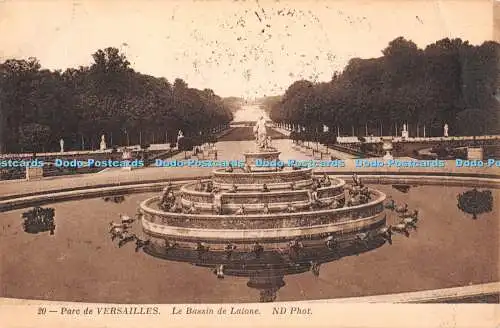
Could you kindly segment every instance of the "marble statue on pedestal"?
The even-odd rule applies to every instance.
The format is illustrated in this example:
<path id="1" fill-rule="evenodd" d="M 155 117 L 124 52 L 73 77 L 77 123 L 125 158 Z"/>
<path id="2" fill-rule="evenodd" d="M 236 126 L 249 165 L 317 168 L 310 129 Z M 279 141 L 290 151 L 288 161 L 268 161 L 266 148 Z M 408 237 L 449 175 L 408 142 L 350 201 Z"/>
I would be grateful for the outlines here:
<path id="1" fill-rule="evenodd" d="M 60 144 L 60 152 L 63 153 L 64 151 L 64 140 L 61 138 L 59 142 Z"/>
<path id="2" fill-rule="evenodd" d="M 176 147 L 179 148 L 179 140 L 182 138 L 184 138 L 183 132 L 180 129 L 178 132 Z"/>
<path id="3" fill-rule="evenodd" d="M 407 125 L 405 124 L 403 124 L 402 137 L 404 138 L 408 138 L 408 134 Z"/>
<path id="4" fill-rule="evenodd" d="M 444 128 L 444 137 L 448 137 L 449 136 L 448 131 L 449 128 L 447 123 L 445 123 Z"/>
<path id="5" fill-rule="evenodd" d="M 100 148 L 100 150 L 105 150 L 107 149 L 107 145 L 105 140 L 105 136 L 104 133 L 101 137 Z"/>
<path id="6" fill-rule="evenodd" d="M 263 116 L 261 116 L 259 120 L 257 122 L 254 128 L 254 132 L 256 136 L 256 141 L 259 148 L 265 148 L 267 140 L 267 133 L 266 129 L 265 120 Z"/>
<path id="7" fill-rule="evenodd" d="M 272 140 L 271 136 L 268 136 L 266 139 L 266 145 L 265 143 L 266 148 L 273 148 L 272 145 Z"/>

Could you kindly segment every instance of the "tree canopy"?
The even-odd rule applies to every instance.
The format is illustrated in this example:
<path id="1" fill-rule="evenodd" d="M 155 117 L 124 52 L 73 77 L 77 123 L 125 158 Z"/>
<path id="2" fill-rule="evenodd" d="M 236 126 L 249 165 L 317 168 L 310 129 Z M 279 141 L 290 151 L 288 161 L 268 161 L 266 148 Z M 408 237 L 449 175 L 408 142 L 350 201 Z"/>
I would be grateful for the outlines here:
<path id="1" fill-rule="evenodd" d="M 59 139 L 64 139 L 66 149 L 89 149 L 98 147 L 101 135 L 105 133 L 108 145 L 147 144 L 155 142 L 176 141 L 178 130 L 182 130 L 185 136 L 195 136 L 210 134 L 214 128 L 226 124 L 232 120 L 231 108 L 210 89 L 200 90 L 188 87 L 187 83 L 181 79 L 175 79 L 172 85 L 167 79 L 142 74 L 133 70 L 125 56 L 115 48 L 110 47 L 96 51 L 92 56 L 94 61 L 90 67 L 69 68 L 64 71 L 43 69 L 36 58 L 20 59 L 10 59 L 0 64 L 0 151 L 6 152 L 59 150 Z"/>
<path id="2" fill-rule="evenodd" d="M 489 41 L 475 47 L 460 39 L 442 39 L 428 46 L 424 49 L 420 49 L 412 41 L 399 37 L 392 41 L 382 51 L 383 57 L 367 59 L 352 58 L 342 72 L 334 72 L 332 80 L 328 82 L 316 83 L 304 80 L 296 81 L 289 86 L 280 101 L 264 102 L 273 121 L 294 126 L 304 126 L 309 130 L 318 131 L 324 124 L 332 131 L 340 131 L 340 134 L 356 135 L 375 134 L 395 134 L 397 127 L 405 123 L 413 127 L 410 133 L 414 135 L 416 126 L 427 128 L 427 136 L 442 136 L 443 126 L 446 122 L 453 134 L 499 133 L 499 102 L 495 97 L 499 89 L 500 44 Z"/>

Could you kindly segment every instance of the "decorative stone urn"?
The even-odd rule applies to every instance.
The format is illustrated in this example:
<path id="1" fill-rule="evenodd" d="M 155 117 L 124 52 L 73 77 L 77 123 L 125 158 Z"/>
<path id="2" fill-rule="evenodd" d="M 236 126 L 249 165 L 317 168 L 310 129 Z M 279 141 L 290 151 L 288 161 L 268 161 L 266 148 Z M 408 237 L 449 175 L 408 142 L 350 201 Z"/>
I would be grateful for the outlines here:
<path id="1" fill-rule="evenodd" d="M 123 148 L 122 159 L 123 160 L 127 160 L 132 161 L 133 159 L 133 157 L 132 150 L 125 148 L 124 150 Z M 125 166 L 121 169 L 130 171 L 132 170 L 132 166 Z"/>
<path id="2" fill-rule="evenodd" d="M 393 159 L 393 156 L 391 152 L 393 149 L 392 138 L 384 137 L 382 139 L 383 143 L 382 148 L 385 152 L 385 154 L 383 157 L 384 160 L 389 160 Z"/>
<path id="3" fill-rule="evenodd" d="M 467 159 L 470 160 L 483 160 L 484 156 L 484 152 L 483 148 L 479 147 L 467 147 Z"/>

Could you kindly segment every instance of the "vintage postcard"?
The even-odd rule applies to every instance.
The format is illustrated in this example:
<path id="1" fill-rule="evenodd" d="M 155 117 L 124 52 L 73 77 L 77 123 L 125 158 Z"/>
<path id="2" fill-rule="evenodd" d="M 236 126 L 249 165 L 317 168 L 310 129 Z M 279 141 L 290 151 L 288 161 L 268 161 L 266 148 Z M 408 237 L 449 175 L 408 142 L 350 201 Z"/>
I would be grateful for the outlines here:
<path id="1" fill-rule="evenodd" d="M 0 327 L 40 327 L 499 327 L 500 141 L 500 1 L 485 0 L 282 0 L 230 1 L 0 0 L 0 269 Z"/>

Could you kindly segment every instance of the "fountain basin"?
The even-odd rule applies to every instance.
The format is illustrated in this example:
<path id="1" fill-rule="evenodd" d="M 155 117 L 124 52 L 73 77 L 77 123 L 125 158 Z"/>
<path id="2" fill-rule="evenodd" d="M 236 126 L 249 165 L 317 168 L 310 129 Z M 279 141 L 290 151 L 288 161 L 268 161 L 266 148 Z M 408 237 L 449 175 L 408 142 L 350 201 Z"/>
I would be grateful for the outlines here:
<path id="1" fill-rule="evenodd" d="M 310 180 L 312 175 L 312 168 L 303 168 L 305 169 L 277 171 L 255 172 L 246 172 L 240 171 L 227 172 L 223 169 L 217 169 L 213 171 L 213 181 L 215 186 L 236 184 L 245 185 L 245 184 L 252 185 L 267 184 L 269 188 L 272 188 L 274 184 L 280 185 L 278 184 L 288 183 L 288 184 L 292 182 L 297 183 Z M 248 186 L 251 188 L 257 186 Z"/>

